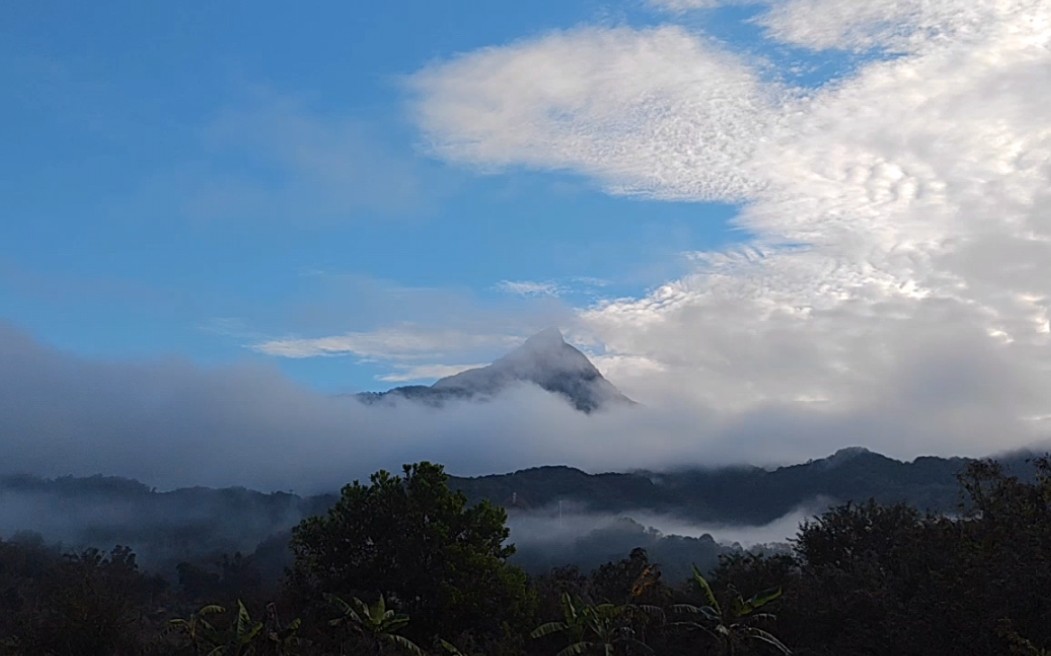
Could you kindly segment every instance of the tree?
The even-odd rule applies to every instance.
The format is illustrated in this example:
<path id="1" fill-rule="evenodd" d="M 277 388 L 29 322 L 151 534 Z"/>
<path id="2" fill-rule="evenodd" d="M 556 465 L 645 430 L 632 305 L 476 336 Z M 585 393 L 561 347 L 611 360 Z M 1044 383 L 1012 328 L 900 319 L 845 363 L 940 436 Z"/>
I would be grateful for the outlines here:
<path id="1" fill-rule="evenodd" d="M 659 603 L 667 590 L 660 582 L 661 574 L 660 569 L 657 565 L 650 563 L 647 551 L 642 548 L 634 548 L 626 559 L 601 565 L 591 576 L 591 591 L 595 601 L 605 601 L 613 603 Z"/>
<path id="2" fill-rule="evenodd" d="M 294 529 L 291 545 L 295 558 L 292 575 L 294 587 L 315 600 L 328 593 L 343 597 L 377 598 L 380 594 L 417 620 L 410 631 L 419 638 L 468 632 L 485 635 L 502 634 L 507 624 L 520 628 L 527 619 L 533 602 L 523 572 L 505 561 L 515 550 L 505 542 L 509 535 L 505 511 L 487 502 L 468 507 L 465 495 L 450 489 L 442 466 L 425 462 L 405 466 L 401 478 L 382 470 L 372 475 L 367 486 L 357 481 L 343 488 L 341 497 L 325 516 L 306 519 Z"/>
<path id="3" fill-rule="evenodd" d="M 135 556 L 129 548 L 117 546 L 108 555 L 96 549 L 87 549 L 79 553 L 64 555 L 60 561 L 46 568 L 28 588 L 28 597 L 23 600 L 13 618 L 16 629 L 13 633 L 23 653 L 32 653 L 85 656 L 93 654 L 136 653 L 140 647 L 137 626 L 141 621 L 143 609 L 151 606 L 154 599 L 164 587 L 163 581 L 145 576 L 139 572 Z"/>
<path id="4" fill-rule="evenodd" d="M 1034 468 L 1006 467 L 991 461 L 970 462 L 959 477 L 964 492 L 962 512 L 956 516 L 925 514 L 902 504 L 886 506 L 871 502 L 834 507 L 803 526 L 795 543 L 799 567 L 786 587 L 787 602 L 777 632 L 801 649 L 811 648 L 826 653 L 910 654 L 931 653 L 981 656 L 1014 653 L 1037 653 L 1051 645 L 1051 599 L 1041 592 L 1051 589 L 1051 462 L 1036 458 Z"/>

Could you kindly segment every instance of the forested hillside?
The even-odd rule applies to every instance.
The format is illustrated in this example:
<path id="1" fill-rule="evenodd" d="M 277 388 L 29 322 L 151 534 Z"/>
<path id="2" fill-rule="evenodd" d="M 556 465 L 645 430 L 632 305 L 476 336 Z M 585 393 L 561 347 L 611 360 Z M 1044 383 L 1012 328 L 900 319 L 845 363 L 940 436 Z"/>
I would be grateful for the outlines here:
<path id="1" fill-rule="evenodd" d="M 955 477 L 970 461 L 960 458 L 922 458 L 906 463 L 860 449 L 846 449 L 824 459 L 769 470 L 756 467 L 694 469 L 672 472 L 587 473 L 567 467 L 545 467 L 477 478 L 450 477 L 450 486 L 464 492 L 470 502 L 487 500 L 508 510 L 520 549 L 514 561 L 533 573 L 567 563 L 590 569 L 637 546 L 649 549 L 677 576 L 688 574 L 692 562 L 706 567 L 733 549 L 696 530 L 692 536 L 676 535 L 674 530 L 656 531 L 645 522 L 653 516 L 673 518 L 684 524 L 749 527 L 769 523 L 799 509 L 812 514 L 837 503 L 874 499 L 883 503 L 903 502 L 925 511 L 957 512 L 964 500 Z M 264 493 L 240 488 L 186 488 L 160 492 L 136 481 L 112 477 L 42 479 L 29 476 L 0 477 L 0 536 L 26 530 L 38 532 L 49 543 L 60 542 L 70 549 L 92 548 L 107 549 L 116 544 L 131 545 L 144 568 L 172 579 L 179 562 L 210 563 L 237 552 L 255 555 L 266 579 L 276 579 L 292 558 L 283 545 L 292 526 L 304 518 L 322 512 L 336 501 L 336 494 L 302 496 L 289 492 Z M 1025 473 L 1023 455 L 1002 459 L 1010 469 Z M 570 518 L 555 522 L 563 511 Z"/>
<path id="2" fill-rule="evenodd" d="M 512 564 L 506 510 L 485 501 L 474 505 L 452 487 L 441 466 L 426 463 L 407 466 L 400 476 L 380 471 L 367 482 L 348 485 L 327 512 L 301 521 L 291 533 L 292 564 L 278 585 L 264 584 L 252 557 L 228 556 L 211 569 L 183 564 L 176 583 L 143 573 L 127 547 L 66 553 L 25 535 L 0 539 L 0 653 L 73 655 L 96 654 L 637 654 L 959 654 L 963 655 L 1042 654 L 1051 646 L 1051 606 L 1044 593 L 1051 583 L 1051 462 L 1035 460 L 1025 478 L 1013 477 L 995 462 L 970 462 L 957 483 L 971 510 L 957 517 L 921 512 L 907 505 L 869 501 L 836 506 L 801 527 L 790 554 L 769 555 L 729 554 L 710 573 L 696 570 L 688 580 L 672 579 L 643 548 L 587 572 L 564 566 L 531 576 Z"/>

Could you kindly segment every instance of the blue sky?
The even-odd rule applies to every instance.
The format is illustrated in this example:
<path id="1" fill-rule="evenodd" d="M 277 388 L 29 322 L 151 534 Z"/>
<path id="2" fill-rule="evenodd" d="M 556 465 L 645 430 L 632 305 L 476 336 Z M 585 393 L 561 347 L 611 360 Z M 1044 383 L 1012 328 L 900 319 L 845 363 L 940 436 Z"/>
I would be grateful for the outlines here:
<path id="1" fill-rule="evenodd" d="M 441 289 L 473 312 L 501 312 L 519 305 L 521 335 L 559 317 L 559 309 L 510 296 L 499 288 L 500 281 L 548 281 L 561 285 L 561 303 L 589 304 L 598 298 L 637 294 L 682 272 L 681 252 L 716 247 L 742 237 L 728 225 L 734 206 L 611 196 L 579 174 L 517 170 L 486 174 L 428 156 L 409 114 L 406 78 L 425 65 L 473 49 L 588 21 L 647 24 L 659 16 L 645 7 L 594 2 L 500 3 L 320 3 L 303 12 L 282 3 L 105 3 L 19 2 L 7 7 L 0 27 L 0 78 L 6 98 L 0 109 L 5 156 L 0 163 L 0 304 L 5 318 L 51 344 L 86 355 L 123 358 L 176 355 L 211 363 L 255 357 L 275 362 L 300 381 L 327 390 L 377 388 L 386 365 L 357 358 L 276 360 L 244 348 L 254 336 L 316 335 L 377 328 L 384 323 L 424 321 L 440 308 L 391 307 L 373 297 L 387 289 Z M 493 347 L 475 357 L 486 360 L 501 350 Z"/>
<path id="2" fill-rule="evenodd" d="M 206 434 L 267 435 L 279 479 L 290 434 L 303 437 L 323 465 L 345 433 L 368 430 L 377 465 L 427 456 L 476 472 L 554 462 L 596 467 L 631 467 L 716 459 L 761 462 L 823 456 L 851 442 L 903 457 L 930 452 L 981 455 L 1051 435 L 1051 98 L 1051 3 L 1041 0 L 627 0 L 620 1 L 311 3 L 309 11 L 279 3 L 17 2 L 0 13 L 0 431 L 45 444 L 41 462 L 71 445 L 84 449 L 79 471 L 145 434 L 165 436 L 176 450 Z M 629 417 L 578 418 L 554 402 L 526 394 L 492 406 L 458 408 L 442 417 L 333 409 L 331 393 L 422 382 L 489 361 L 550 324 L 557 325 L 641 408 Z M 156 399 L 186 421 L 173 426 Z M 516 440 L 487 441 L 513 429 Z M 435 434 L 450 446 L 435 453 Z"/>

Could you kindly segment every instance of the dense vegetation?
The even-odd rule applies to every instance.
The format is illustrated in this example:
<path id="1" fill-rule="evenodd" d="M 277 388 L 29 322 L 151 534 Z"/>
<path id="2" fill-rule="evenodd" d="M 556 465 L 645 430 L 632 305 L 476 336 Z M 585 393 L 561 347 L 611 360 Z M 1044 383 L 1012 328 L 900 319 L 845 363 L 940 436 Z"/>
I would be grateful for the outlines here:
<path id="1" fill-rule="evenodd" d="M 294 562 L 279 588 L 267 585 L 250 556 L 225 557 L 210 567 L 184 563 L 175 584 L 143 573 L 128 548 L 65 554 L 26 534 L 0 540 L 0 653 L 74 655 L 109 654 L 669 654 L 951 654 L 1044 654 L 1051 642 L 1051 463 L 1041 458 L 1026 477 L 1015 478 L 993 462 L 972 462 L 958 480 L 967 503 L 954 515 L 925 513 L 906 505 L 869 502 L 836 506 L 800 528 L 792 555 L 729 555 L 715 570 L 682 581 L 668 580 L 643 549 L 587 573 L 568 566 L 531 578 L 509 562 L 505 510 L 487 502 L 471 505 L 463 493 L 452 490 L 441 466 L 423 463 L 406 467 L 401 476 L 379 472 L 367 483 L 348 484 L 326 514 L 303 520 L 290 536 Z"/>
<path id="2" fill-rule="evenodd" d="M 873 498 L 884 504 L 903 502 L 924 510 L 955 513 L 961 498 L 956 476 L 970 462 L 964 459 L 927 457 L 906 463 L 860 449 L 845 449 L 827 458 L 769 470 L 755 467 L 693 468 L 656 474 L 643 472 L 589 474 L 569 467 L 543 467 L 474 478 L 449 477 L 450 487 L 463 491 L 471 504 L 486 500 L 507 508 L 517 550 L 511 561 L 533 575 L 570 563 L 588 571 L 641 545 L 661 564 L 666 578 L 686 579 L 694 562 L 707 571 L 728 548 L 703 535 L 693 538 L 659 534 L 628 518 L 670 515 L 690 523 L 757 526 L 805 507 L 810 513 L 840 502 Z M 134 480 L 103 476 L 47 478 L 0 475 L 0 536 L 22 529 L 38 530 L 48 539 L 76 547 L 111 548 L 115 543 L 134 547 L 142 567 L 171 576 L 180 562 L 208 564 L 236 551 L 252 555 L 265 580 L 276 580 L 292 560 L 287 548 L 290 529 L 306 517 L 322 514 L 338 500 L 338 492 L 303 497 L 288 491 L 266 493 L 240 488 L 213 489 L 197 487 L 160 492 Z M 1011 469 L 1023 472 L 1024 458 L 1000 459 Z M 576 521 L 580 513 L 603 521 Z M 555 522 L 564 508 L 567 522 Z"/>

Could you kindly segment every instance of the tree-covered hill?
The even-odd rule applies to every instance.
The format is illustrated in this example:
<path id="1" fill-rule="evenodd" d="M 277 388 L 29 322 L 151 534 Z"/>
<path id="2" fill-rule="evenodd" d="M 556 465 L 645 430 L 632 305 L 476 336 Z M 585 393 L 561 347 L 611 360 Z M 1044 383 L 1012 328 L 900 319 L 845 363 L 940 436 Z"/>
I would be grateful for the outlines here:
<path id="1" fill-rule="evenodd" d="M 922 457 L 907 463 L 859 448 L 841 450 L 827 458 L 770 470 L 756 467 L 731 467 L 674 471 L 588 474 L 568 467 L 541 467 L 507 474 L 453 479 L 453 483 L 470 497 L 528 508 L 544 507 L 568 499 L 597 510 L 617 512 L 640 509 L 676 515 L 693 520 L 745 525 L 767 523 L 819 498 L 833 503 L 873 498 L 881 502 L 905 502 L 922 509 L 944 512 L 956 511 L 961 500 L 955 477 L 970 461 L 963 458 Z M 1009 459 L 1020 462 L 1024 456 Z"/>
<path id="2" fill-rule="evenodd" d="M 849 503 L 833 506 L 798 528 L 790 551 L 769 555 L 730 553 L 706 573 L 695 567 L 688 577 L 674 574 L 644 549 L 630 549 L 593 568 L 555 567 L 529 575 L 513 563 L 506 510 L 488 502 L 474 503 L 452 486 L 441 465 L 424 462 L 405 466 L 401 475 L 378 471 L 367 481 L 348 484 L 323 514 L 300 521 L 285 540 L 293 555 L 287 575 L 272 586 L 261 585 L 254 556 L 223 558 L 219 572 L 181 563 L 178 582 L 143 573 L 135 552 L 124 545 L 105 550 L 52 548 L 29 536 L 0 537 L 0 654 L 69 656 L 133 654 L 238 654 L 242 656 L 319 654 L 547 656 L 562 655 L 653 656 L 874 655 L 1041 656 L 1051 649 L 1051 608 L 1046 593 L 1051 579 L 1051 460 L 1039 458 L 1012 473 L 995 461 L 971 461 L 956 479 L 968 510 L 954 515 L 921 512 L 905 504 Z M 96 489 L 144 490 L 118 481 L 93 480 Z"/>
<path id="3" fill-rule="evenodd" d="M 691 558 L 712 563 L 720 550 L 710 541 L 659 535 L 631 517 L 649 513 L 679 518 L 689 522 L 745 526 L 766 524 L 803 506 L 815 512 L 835 503 L 873 499 L 883 503 L 903 502 L 923 510 L 956 513 L 962 500 L 955 476 L 969 463 L 968 459 L 925 457 L 906 463 L 861 449 L 844 449 L 827 458 L 782 468 L 733 467 L 665 472 L 590 473 L 558 465 L 474 478 L 450 477 L 450 487 L 463 491 L 471 502 L 487 500 L 508 510 L 513 524 L 522 516 L 552 516 L 560 508 L 621 518 L 554 543 L 529 544 L 526 524 L 512 538 L 524 544 L 518 559 L 527 567 L 546 567 L 563 561 L 590 567 L 627 548 L 641 546 L 666 556 L 664 563 L 680 572 L 689 566 Z M 215 489 L 196 487 L 160 492 L 137 481 L 107 476 L 46 478 L 15 475 L 0 478 L 0 537 L 24 530 L 40 532 L 46 540 L 76 547 L 110 548 L 114 543 L 135 547 L 144 567 L 170 573 L 180 561 L 214 559 L 225 553 L 261 551 L 267 571 L 279 573 L 290 555 L 279 545 L 291 527 L 305 517 L 322 513 L 335 502 L 335 494 L 301 496 L 287 492 L 266 493 L 240 488 Z M 1006 458 L 1007 467 L 1018 467 L 1025 457 Z"/>

